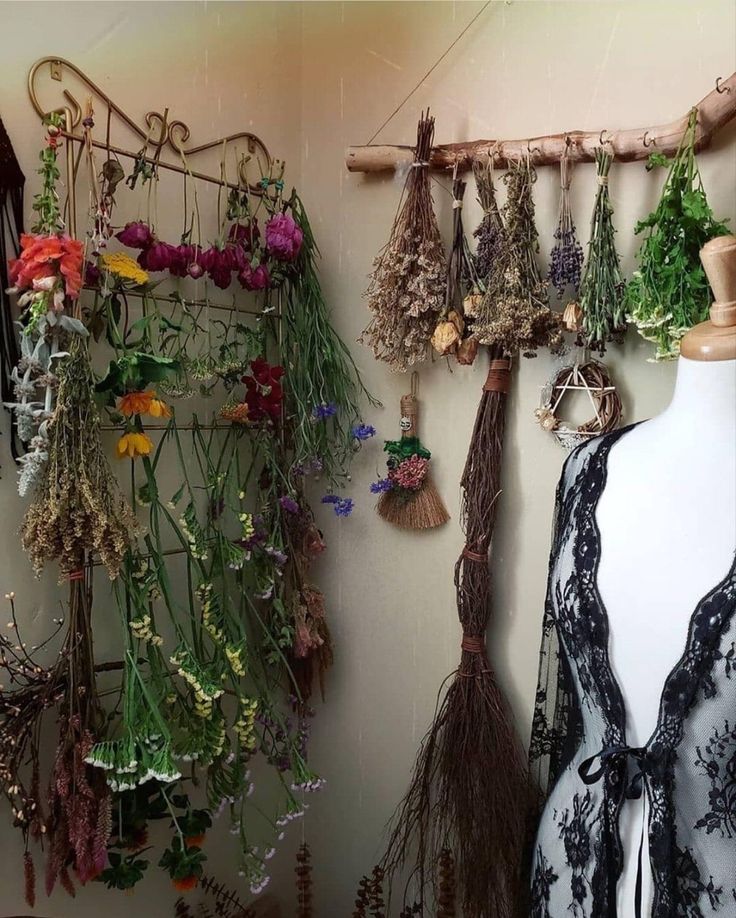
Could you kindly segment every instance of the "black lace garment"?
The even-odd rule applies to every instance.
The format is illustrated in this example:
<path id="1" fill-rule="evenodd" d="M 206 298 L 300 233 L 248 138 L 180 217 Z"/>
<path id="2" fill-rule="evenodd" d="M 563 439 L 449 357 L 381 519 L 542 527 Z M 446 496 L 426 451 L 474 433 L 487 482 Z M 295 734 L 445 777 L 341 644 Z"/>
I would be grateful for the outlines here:
<path id="1" fill-rule="evenodd" d="M 608 453 L 626 428 L 584 444 L 569 456 L 559 483 L 530 756 L 533 770 L 542 792 L 544 806 L 533 851 L 531 918 L 615 918 L 616 890 L 624 862 L 617 820 L 625 798 L 646 794 L 649 805 L 649 850 L 654 890 L 651 918 L 733 918 L 736 914 L 736 557 L 724 580 L 699 602 L 691 617 L 685 650 L 663 685 L 656 728 L 644 747 L 634 749 L 627 744 L 624 701 L 609 660 L 609 621 L 596 584 L 601 547 L 595 512 L 606 481 Z"/>

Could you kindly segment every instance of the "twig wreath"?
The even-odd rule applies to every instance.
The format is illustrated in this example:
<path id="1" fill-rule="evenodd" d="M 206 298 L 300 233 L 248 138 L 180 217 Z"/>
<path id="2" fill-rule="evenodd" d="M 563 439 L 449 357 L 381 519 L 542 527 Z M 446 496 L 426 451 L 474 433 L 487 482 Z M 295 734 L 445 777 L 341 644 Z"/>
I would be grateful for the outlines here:
<path id="1" fill-rule="evenodd" d="M 560 368 L 543 389 L 539 408 L 534 413 L 541 427 L 554 434 L 559 443 L 567 449 L 572 449 L 591 437 L 611 431 L 618 427 L 623 415 L 623 406 L 607 368 L 601 362 L 590 359 Z M 578 426 L 558 417 L 556 412 L 569 391 L 585 391 L 594 410 L 594 417 Z"/>

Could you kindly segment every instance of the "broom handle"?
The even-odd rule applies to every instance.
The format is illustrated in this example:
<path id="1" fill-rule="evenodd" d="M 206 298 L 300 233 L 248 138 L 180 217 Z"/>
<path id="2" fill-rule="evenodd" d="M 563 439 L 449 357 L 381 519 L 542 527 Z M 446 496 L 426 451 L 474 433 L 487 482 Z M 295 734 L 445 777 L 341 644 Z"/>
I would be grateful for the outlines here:
<path id="1" fill-rule="evenodd" d="M 418 436 L 418 426 L 419 404 L 417 399 L 418 381 L 418 374 L 416 371 L 412 373 L 411 382 L 411 392 L 401 397 L 400 404 L 401 417 L 400 424 L 402 435 L 402 439 Z"/>

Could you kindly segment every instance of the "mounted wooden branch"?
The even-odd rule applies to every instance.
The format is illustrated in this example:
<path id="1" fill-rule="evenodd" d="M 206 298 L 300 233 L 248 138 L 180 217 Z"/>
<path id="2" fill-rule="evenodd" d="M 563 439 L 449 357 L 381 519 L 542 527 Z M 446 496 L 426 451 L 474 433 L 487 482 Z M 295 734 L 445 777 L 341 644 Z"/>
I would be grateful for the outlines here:
<path id="1" fill-rule="evenodd" d="M 442 171 L 457 166 L 458 170 L 470 170 L 474 160 L 485 160 L 493 150 L 496 166 L 503 168 L 530 152 L 535 166 L 558 164 L 566 148 L 570 162 L 594 162 L 596 147 L 603 145 L 613 153 L 618 161 L 627 162 L 646 159 L 652 151 L 675 155 L 687 126 L 689 112 L 677 120 L 662 126 L 609 132 L 605 129 L 592 132 L 575 131 L 519 140 L 482 140 L 433 146 L 430 158 L 431 169 Z M 736 116 L 736 72 L 726 80 L 718 80 L 714 89 L 697 104 L 698 116 L 696 150 L 709 147 L 715 133 Z M 409 167 L 414 159 L 414 149 L 408 146 L 371 145 L 348 147 L 345 164 L 350 172 L 380 172 Z"/>

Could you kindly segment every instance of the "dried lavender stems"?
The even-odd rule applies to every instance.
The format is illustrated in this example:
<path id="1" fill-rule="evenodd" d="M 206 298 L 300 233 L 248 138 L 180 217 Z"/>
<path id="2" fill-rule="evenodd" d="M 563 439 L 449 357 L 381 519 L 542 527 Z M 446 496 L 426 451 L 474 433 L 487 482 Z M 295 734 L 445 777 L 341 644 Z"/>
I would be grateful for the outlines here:
<path id="1" fill-rule="evenodd" d="M 595 152 L 597 168 L 597 190 L 591 222 L 591 233 L 587 257 L 581 281 L 579 303 L 581 315 L 580 339 L 585 346 L 597 350 L 603 355 L 607 342 L 624 334 L 626 327 L 626 321 L 624 301 L 625 287 L 615 243 L 615 231 L 612 220 L 613 211 L 609 193 L 609 172 L 614 157 L 600 146 Z"/>
<path id="2" fill-rule="evenodd" d="M 567 155 L 563 154 L 560 163 L 560 199 L 558 224 L 554 234 L 555 243 L 551 251 L 548 278 L 551 286 L 555 289 L 560 300 L 568 290 L 577 297 L 584 257 L 582 247 L 578 240 L 570 203 L 571 168 Z"/>
<path id="3" fill-rule="evenodd" d="M 434 137 L 434 118 L 427 113 L 419 120 L 414 162 L 407 177 L 405 188 L 406 198 L 392 229 L 387 245 L 376 258 L 366 294 L 368 305 L 373 317 L 359 340 L 372 348 L 375 357 L 389 364 L 392 369 L 404 371 L 427 356 L 428 344 L 445 301 L 446 272 L 445 254 L 432 202 L 428 164 Z"/>

